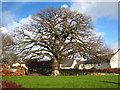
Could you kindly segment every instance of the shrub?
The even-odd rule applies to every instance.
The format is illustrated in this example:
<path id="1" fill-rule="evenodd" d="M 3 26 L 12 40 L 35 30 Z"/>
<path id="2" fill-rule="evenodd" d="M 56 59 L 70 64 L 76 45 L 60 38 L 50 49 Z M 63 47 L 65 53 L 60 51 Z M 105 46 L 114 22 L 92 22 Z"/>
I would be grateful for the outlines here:
<path id="1" fill-rule="evenodd" d="M 106 68 L 104 69 L 94 69 L 91 71 L 96 72 L 110 73 L 113 73 L 120 74 L 120 68 Z"/>
<path id="2" fill-rule="evenodd" d="M 103 69 L 86 69 L 82 70 L 74 69 L 61 69 L 60 71 L 61 75 L 88 75 L 88 74 L 96 72 L 97 73 L 113 73 L 120 74 L 120 68 L 107 68 Z"/>
<path id="3" fill-rule="evenodd" d="M 28 73 L 34 72 L 35 73 L 47 75 L 47 74 L 51 74 L 55 67 L 56 67 L 56 63 L 55 65 L 53 60 L 45 61 L 37 61 L 40 59 L 31 59 L 26 61 L 26 65 L 28 68 Z"/>
<path id="4" fill-rule="evenodd" d="M 17 85 L 17 84 L 12 82 L 2 81 L 2 88 L 22 88 L 21 85 Z"/>
<path id="5" fill-rule="evenodd" d="M 8 67 L 4 65 L 3 64 L 0 68 L 2 72 L 0 74 L 2 76 L 20 76 L 25 75 L 25 71 L 24 67 L 17 67 L 17 71 L 16 72 L 12 72 L 10 67 L 9 69 Z"/>

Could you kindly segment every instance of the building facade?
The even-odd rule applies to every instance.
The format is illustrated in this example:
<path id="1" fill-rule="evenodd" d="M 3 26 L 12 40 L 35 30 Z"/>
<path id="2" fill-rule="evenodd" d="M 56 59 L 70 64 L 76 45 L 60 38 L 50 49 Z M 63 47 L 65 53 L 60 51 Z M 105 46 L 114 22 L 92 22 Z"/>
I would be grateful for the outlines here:
<path id="1" fill-rule="evenodd" d="M 120 48 L 111 59 L 110 62 L 111 69 L 112 68 L 120 68 L 120 61 L 119 57 L 120 53 Z"/>

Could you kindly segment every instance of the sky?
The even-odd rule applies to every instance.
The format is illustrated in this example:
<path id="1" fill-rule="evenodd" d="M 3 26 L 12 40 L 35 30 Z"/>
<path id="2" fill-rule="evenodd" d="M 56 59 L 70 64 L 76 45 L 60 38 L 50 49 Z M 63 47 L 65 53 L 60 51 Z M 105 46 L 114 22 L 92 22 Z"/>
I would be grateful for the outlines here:
<path id="1" fill-rule="evenodd" d="M 56 8 L 65 7 L 71 9 L 71 10 L 75 10 L 81 13 L 85 14 L 89 16 L 91 16 L 93 23 L 94 28 L 94 32 L 99 36 L 102 36 L 105 42 L 105 44 L 112 48 L 112 49 L 117 50 L 118 48 L 118 42 L 119 44 L 118 37 L 118 3 L 116 2 L 75 2 L 72 0 L 68 1 L 70 2 L 4 2 L 0 3 L 1 5 L 2 3 L 2 16 L 0 13 L 0 20 L 2 20 L 2 22 L 0 24 L 1 24 L 5 27 L 1 27 L 1 30 L 6 33 L 13 33 L 14 28 L 23 24 L 29 23 L 30 17 L 30 16 L 34 15 L 42 10 L 45 10 L 43 9 L 53 7 Z"/>

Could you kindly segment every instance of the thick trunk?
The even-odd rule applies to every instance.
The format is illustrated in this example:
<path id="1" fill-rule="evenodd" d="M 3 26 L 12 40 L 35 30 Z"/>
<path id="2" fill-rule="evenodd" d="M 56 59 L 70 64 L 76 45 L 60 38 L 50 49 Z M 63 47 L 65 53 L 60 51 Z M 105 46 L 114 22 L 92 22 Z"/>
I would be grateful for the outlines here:
<path id="1" fill-rule="evenodd" d="M 59 65 L 56 59 L 54 59 L 53 62 L 53 69 L 52 73 L 55 77 L 56 76 L 60 75 L 59 70 Z"/>
<path id="2" fill-rule="evenodd" d="M 53 70 L 52 73 L 54 76 L 59 76 L 60 75 L 59 70 Z"/>

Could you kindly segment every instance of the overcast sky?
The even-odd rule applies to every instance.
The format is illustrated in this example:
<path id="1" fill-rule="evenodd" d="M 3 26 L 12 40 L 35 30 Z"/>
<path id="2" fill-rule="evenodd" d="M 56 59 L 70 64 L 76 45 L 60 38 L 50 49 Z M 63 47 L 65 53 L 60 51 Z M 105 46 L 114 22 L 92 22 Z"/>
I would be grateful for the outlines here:
<path id="1" fill-rule="evenodd" d="M 31 16 L 46 8 L 53 7 L 57 8 L 64 7 L 71 9 L 71 10 L 75 10 L 81 13 L 83 13 L 92 17 L 93 23 L 95 29 L 95 33 L 98 35 L 101 35 L 104 39 L 106 44 L 110 46 L 114 49 L 117 49 L 118 43 L 118 3 L 116 2 L 101 2 L 98 0 L 100 2 L 95 2 L 92 0 L 90 1 L 92 2 L 88 2 L 90 0 L 85 0 L 86 2 L 85 2 L 82 0 L 80 1 L 82 2 L 78 2 L 75 0 L 65 0 L 70 2 L 67 2 L 2 2 L 2 15 L 0 15 L 0 19 L 2 19 L 2 23 L 0 23 L 1 24 L 5 26 L 1 28 L 3 31 L 4 32 L 9 33 L 7 32 L 12 33 L 14 28 L 14 27 L 19 26 L 26 23 L 29 23 L 30 17 Z M 4 0 L 7 1 L 12 1 L 10 0 Z M 25 0 L 23 0 L 23 1 L 27 1 Z M 11 0 L 13 1 L 15 0 Z"/>

